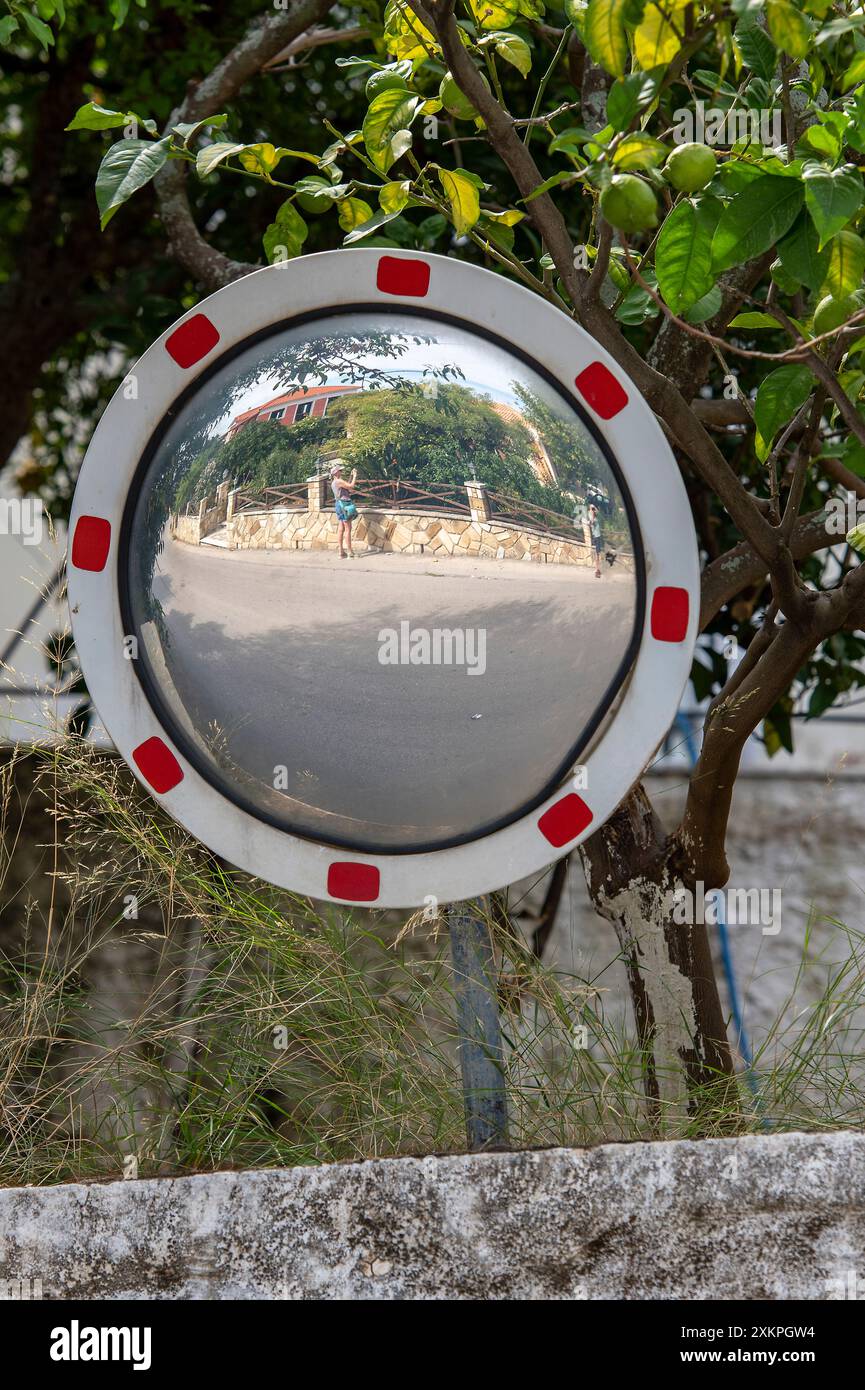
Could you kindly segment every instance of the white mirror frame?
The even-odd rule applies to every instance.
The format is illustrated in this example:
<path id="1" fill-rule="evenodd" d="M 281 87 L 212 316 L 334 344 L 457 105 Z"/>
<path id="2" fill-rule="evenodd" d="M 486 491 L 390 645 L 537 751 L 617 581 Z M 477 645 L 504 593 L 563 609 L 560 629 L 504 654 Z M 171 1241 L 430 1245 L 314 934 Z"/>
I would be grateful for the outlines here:
<path id="1" fill-rule="evenodd" d="M 71 514 L 68 590 L 76 648 L 90 693 L 115 746 L 148 790 L 181 825 L 225 860 L 278 886 L 319 899 L 392 908 L 463 901 L 533 874 L 570 852 L 608 818 L 646 767 L 672 722 L 690 673 L 699 613 L 699 559 L 691 511 L 677 465 L 652 411 L 614 359 L 564 313 L 511 280 L 456 259 L 368 248 L 319 253 L 262 269 L 216 292 L 173 326 L 140 357 L 101 418 L 82 465 Z M 455 847 L 420 853 L 353 853 L 282 831 L 237 806 L 190 765 L 157 718 L 125 653 L 118 570 L 120 525 L 141 456 L 166 414 L 195 379 L 250 335 L 299 315 L 322 314 L 378 303 L 408 311 L 421 306 L 512 343 L 544 369 L 593 421 L 616 460 L 636 510 L 645 555 L 646 587 L 645 620 L 635 661 L 612 713 L 582 761 L 579 791 L 567 779 L 543 804 L 503 828 Z"/>

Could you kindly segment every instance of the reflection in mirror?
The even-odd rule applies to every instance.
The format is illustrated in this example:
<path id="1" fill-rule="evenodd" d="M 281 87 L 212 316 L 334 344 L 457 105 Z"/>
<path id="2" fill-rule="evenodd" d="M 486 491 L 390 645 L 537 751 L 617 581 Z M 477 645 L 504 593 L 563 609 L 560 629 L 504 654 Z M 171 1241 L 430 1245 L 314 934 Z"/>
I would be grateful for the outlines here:
<path id="1" fill-rule="evenodd" d="M 208 780 L 255 814 L 301 835 L 369 850 L 398 852 L 457 843 L 518 817 L 566 774 L 627 673 L 637 629 L 640 555 L 614 472 L 578 410 L 540 373 L 498 343 L 438 318 L 375 308 L 283 326 L 219 364 L 175 413 L 142 469 L 127 530 L 128 621 L 139 640 L 138 672 L 177 746 Z"/>

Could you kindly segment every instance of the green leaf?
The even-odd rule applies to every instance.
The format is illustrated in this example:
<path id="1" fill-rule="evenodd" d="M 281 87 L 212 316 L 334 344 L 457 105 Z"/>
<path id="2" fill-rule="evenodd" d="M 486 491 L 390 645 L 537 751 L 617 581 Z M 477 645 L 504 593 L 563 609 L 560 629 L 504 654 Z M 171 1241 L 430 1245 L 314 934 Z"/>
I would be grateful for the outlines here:
<path id="1" fill-rule="evenodd" d="M 865 447 L 855 439 L 849 439 L 844 447 L 842 456 L 845 466 L 857 476 L 865 479 Z"/>
<path id="2" fill-rule="evenodd" d="M 847 91 L 865 78 L 865 50 L 855 54 L 843 76 L 841 85 L 843 91 Z"/>
<path id="3" fill-rule="evenodd" d="M 766 0 L 766 17 L 770 34 L 775 45 L 793 58 L 800 59 L 807 57 L 811 48 L 812 34 L 810 26 L 804 15 L 788 0 Z"/>
<path id="4" fill-rule="evenodd" d="M 566 183 L 572 183 L 577 181 L 579 177 L 573 169 L 569 168 L 558 172 L 542 182 L 527 196 L 523 199 L 517 200 L 527 204 L 551 189 Z"/>
<path id="5" fill-rule="evenodd" d="M 732 196 L 741 192 L 763 175 L 763 171 L 754 164 L 742 159 L 731 158 L 720 166 L 718 175 L 725 191 Z"/>
<path id="6" fill-rule="evenodd" d="M 616 320 L 630 326 L 636 326 L 641 324 L 648 318 L 656 316 L 658 312 L 657 307 L 651 296 L 638 285 L 633 285 L 626 293 L 615 313 Z"/>
<path id="7" fill-rule="evenodd" d="M 304 211 L 319 214 L 329 211 L 332 204 L 346 197 L 349 193 L 350 184 L 334 184 L 320 175 L 306 175 L 294 184 L 294 191 L 303 198 L 315 200 L 311 203 L 303 201 L 300 205 Z"/>
<path id="8" fill-rule="evenodd" d="M 179 137 L 183 144 L 187 148 L 196 135 L 206 128 L 221 129 L 226 125 L 228 118 L 227 114 L 221 113 L 195 122 L 179 124 L 172 129 Z"/>
<path id="9" fill-rule="evenodd" d="M 634 48 L 637 61 L 642 69 L 649 71 L 659 66 L 668 64 L 680 50 L 685 29 L 685 11 L 688 5 L 688 0 L 648 0 L 644 8 L 642 18 L 634 33 Z"/>
<path id="10" fill-rule="evenodd" d="M 432 53 L 438 52 L 438 41 L 414 14 L 406 0 L 388 0 L 384 16 L 384 26 L 383 35 L 386 49 L 398 59 L 403 60 L 426 59 Z"/>
<path id="11" fill-rule="evenodd" d="M 488 244 L 496 245 L 508 252 L 512 251 L 515 239 L 515 234 L 512 227 L 490 220 L 489 214 L 482 214 L 475 230 L 477 234 L 485 239 Z"/>
<path id="12" fill-rule="evenodd" d="M 410 195 L 411 184 L 409 180 L 390 182 L 383 186 L 379 193 L 379 200 L 380 206 L 385 213 L 398 213 L 406 206 Z"/>
<path id="13" fill-rule="evenodd" d="M 801 183 L 797 179 L 771 175 L 762 175 L 751 183 L 728 204 L 720 218 L 713 241 L 713 259 L 716 270 L 723 270 L 747 262 L 770 248 L 787 232 L 801 208 L 804 194 Z"/>
<path id="14" fill-rule="evenodd" d="M 593 59 L 614 76 L 620 77 L 624 75 L 629 53 L 624 18 L 627 0 L 589 0 L 584 29 L 584 41 Z"/>
<path id="15" fill-rule="evenodd" d="M 658 85 L 658 69 L 653 73 L 635 72 L 616 80 L 611 87 L 607 101 L 607 118 L 615 131 L 626 131 L 639 112 L 654 100 Z"/>
<path id="16" fill-rule="evenodd" d="M 713 234 L 720 214 L 720 202 L 712 197 L 706 197 L 695 203 L 689 200 L 681 201 L 664 221 L 656 246 L 655 267 L 661 294 L 674 313 L 681 315 L 707 294 L 714 284 L 712 261 Z"/>
<path id="17" fill-rule="evenodd" d="M 362 199 L 350 197 L 343 200 L 339 206 L 339 223 L 343 230 L 350 232 L 373 218 L 373 208 Z"/>
<path id="18" fill-rule="evenodd" d="M 319 165 L 319 157 L 306 152 L 282 147 L 275 147 L 268 142 L 245 143 L 241 144 L 225 141 L 217 141 L 200 150 L 196 158 L 196 171 L 201 178 L 205 178 L 229 157 L 236 157 L 243 168 L 252 173 L 259 173 L 268 178 L 283 158 L 289 157 L 302 159 L 315 165 Z"/>
<path id="19" fill-rule="evenodd" d="M 494 29 L 509 25 L 515 21 L 519 12 L 519 7 L 516 0 L 468 0 L 469 7 L 476 21 L 482 29 Z"/>
<path id="20" fill-rule="evenodd" d="M 711 93 L 713 98 L 721 94 L 730 98 L 735 98 L 737 93 L 736 87 L 721 77 L 720 73 L 712 69 L 695 68 L 690 74 L 693 84 L 703 84 Z"/>
<path id="21" fill-rule="evenodd" d="M 480 216 L 479 191 L 478 185 L 483 186 L 478 177 L 463 169 L 449 170 L 438 168 L 438 176 L 450 206 L 453 222 L 457 235 L 464 235 L 476 224 Z"/>
<path id="22" fill-rule="evenodd" d="M 308 234 L 308 226 L 289 199 L 281 205 L 274 222 L 267 227 L 262 239 L 264 249 L 270 264 L 299 256 L 303 244 Z"/>
<path id="23" fill-rule="evenodd" d="M 810 149 L 834 161 L 841 152 L 841 141 L 837 132 L 826 126 L 815 124 L 804 131 L 800 141 Z"/>
<path id="24" fill-rule="evenodd" d="M 783 748 L 788 752 L 792 754 L 794 750 L 790 711 L 791 705 L 789 698 L 785 699 L 776 703 L 769 715 L 763 720 L 763 728 L 765 748 L 768 756 L 772 757 Z"/>
<path id="25" fill-rule="evenodd" d="M 17 19 L 13 16 L 5 16 L 0 21 L 0 43 L 5 44 L 9 41 L 12 35 L 18 30 L 19 26 Z"/>
<path id="26" fill-rule="evenodd" d="M 516 225 L 525 218 L 526 214 L 515 209 L 509 209 L 498 212 L 490 211 L 484 213 L 485 218 L 501 226 L 512 227 Z"/>
<path id="27" fill-rule="evenodd" d="M 834 170 L 828 170 L 822 165 L 808 164 L 803 171 L 806 204 L 818 233 L 820 249 L 838 232 L 863 205 L 863 183 L 859 172 L 853 165 L 846 165 Z"/>
<path id="28" fill-rule="evenodd" d="M 243 146 L 238 155 L 239 161 L 243 168 L 252 173 L 259 173 L 269 179 L 275 169 L 284 158 L 298 158 L 319 165 L 318 157 L 306 152 L 284 147 L 274 147 L 270 142 L 259 142 Z"/>
<path id="29" fill-rule="evenodd" d="M 99 167 L 96 182 L 96 198 L 103 230 L 121 205 L 135 192 L 149 182 L 167 161 L 170 138 L 166 137 L 156 142 L 134 139 L 119 141 L 110 146 Z"/>
<path id="30" fill-rule="evenodd" d="M 518 35 L 505 32 L 496 32 L 490 36 L 494 44 L 496 53 L 505 61 L 517 69 L 523 77 L 527 77 L 531 69 L 532 55 L 528 43 Z"/>
<path id="31" fill-rule="evenodd" d="M 683 316 L 686 321 L 692 324 L 697 325 L 715 317 L 720 311 L 724 300 L 720 286 L 716 284 L 699 300 L 685 312 Z"/>
<path id="32" fill-rule="evenodd" d="M 667 156 L 668 150 L 660 141 L 647 134 L 636 132 L 626 136 L 618 145 L 612 157 L 613 164 L 621 171 L 642 168 L 658 167 Z"/>
<path id="33" fill-rule="evenodd" d="M 757 430 L 755 449 L 758 458 L 762 461 L 768 457 L 773 439 L 779 429 L 790 421 L 809 396 L 815 382 L 808 367 L 802 365 L 790 364 L 776 369 L 764 378 L 758 390 L 754 405 L 754 413 Z"/>
<path id="34" fill-rule="evenodd" d="M 865 269 L 865 241 L 857 234 L 849 230 L 842 230 L 834 236 L 828 247 L 830 259 L 825 284 L 829 293 L 836 299 L 842 299 L 860 287 Z"/>
<path id="35" fill-rule="evenodd" d="M 839 16 L 823 26 L 817 35 L 815 42 L 819 45 L 834 41 L 844 34 L 865 24 L 865 15 L 861 14 L 857 15 Z"/>
<path id="36" fill-rule="evenodd" d="M 84 130 L 99 130 L 123 127 L 132 119 L 138 119 L 130 113 L 126 113 L 109 110 L 95 103 L 89 102 L 79 107 L 70 124 L 65 127 L 65 131 Z"/>
<path id="37" fill-rule="evenodd" d="M 549 154 L 560 152 L 582 155 L 582 146 L 592 139 L 591 133 L 582 127 L 570 127 L 557 133 L 550 142 L 548 149 Z"/>
<path id="38" fill-rule="evenodd" d="M 817 232 L 810 217 L 804 214 L 796 221 L 790 233 L 778 244 L 778 252 L 783 268 L 799 283 L 816 292 L 824 285 L 828 270 L 830 255 L 829 249 L 819 250 Z"/>
<path id="39" fill-rule="evenodd" d="M 283 152 L 278 150 L 271 142 L 259 142 L 246 145 L 239 152 L 238 156 L 241 166 L 249 172 L 262 174 L 269 177 L 279 163 Z"/>
<path id="40" fill-rule="evenodd" d="M 734 38 L 742 57 L 743 62 L 755 75 L 769 82 L 773 79 L 778 62 L 776 50 L 772 41 L 760 25 L 752 22 L 746 26 L 740 21 L 734 32 Z"/>
<path id="41" fill-rule="evenodd" d="M 835 701 L 841 691 L 826 683 L 820 683 L 812 690 L 809 700 L 807 714 L 808 719 L 817 717 L 824 713 Z"/>
<path id="42" fill-rule="evenodd" d="M 42 21 L 38 16 L 26 9 L 22 9 L 17 12 L 33 35 L 44 49 L 48 49 L 55 42 L 53 34 L 49 26 Z"/>
<path id="43" fill-rule="evenodd" d="M 363 140 L 370 160 L 381 173 L 387 173 L 391 167 L 411 146 L 410 126 L 423 99 L 400 88 L 386 90 L 375 96 L 368 109 L 363 124 Z"/>
<path id="44" fill-rule="evenodd" d="M 353 228 L 344 239 L 344 245 L 350 245 L 368 236 L 376 231 L 382 226 L 396 219 L 399 215 L 397 211 L 389 212 L 380 211 Z"/>
<path id="45" fill-rule="evenodd" d="M 200 150 L 196 158 L 196 171 L 200 178 L 205 178 L 217 168 L 220 163 L 246 148 L 245 144 L 240 144 L 227 141 L 218 141 Z"/>
<path id="46" fill-rule="evenodd" d="M 779 329 L 780 325 L 777 319 L 768 314 L 755 311 L 750 311 L 738 315 L 729 322 L 729 329 L 741 328 L 753 330 L 758 329 Z"/>

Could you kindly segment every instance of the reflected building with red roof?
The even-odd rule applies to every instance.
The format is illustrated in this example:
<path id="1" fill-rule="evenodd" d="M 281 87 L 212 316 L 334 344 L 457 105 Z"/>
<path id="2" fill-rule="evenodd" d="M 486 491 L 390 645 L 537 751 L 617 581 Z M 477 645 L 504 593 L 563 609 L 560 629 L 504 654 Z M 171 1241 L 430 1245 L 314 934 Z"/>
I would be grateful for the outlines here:
<path id="1" fill-rule="evenodd" d="M 257 420 L 268 420 L 287 426 L 307 417 L 321 417 L 325 415 L 331 402 L 340 399 L 345 395 L 359 392 L 362 388 L 360 383 L 344 385 L 331 385 L 301 389 L 279 395 L 237 415 L 232 420 L 224 438 L 229 441 L 246 426 Z"/>

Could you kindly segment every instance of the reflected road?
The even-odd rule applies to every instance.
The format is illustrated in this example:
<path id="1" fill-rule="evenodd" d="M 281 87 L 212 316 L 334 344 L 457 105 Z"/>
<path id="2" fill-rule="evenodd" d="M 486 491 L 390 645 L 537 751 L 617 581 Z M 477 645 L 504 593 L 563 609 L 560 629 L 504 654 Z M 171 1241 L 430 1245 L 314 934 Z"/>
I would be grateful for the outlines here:
<path id="1" fill-rule="evenodd" d="M 360 841 L 386 849 L 456 837 L 511 814 L 546 784 L 603 697 L 622 659 L 633 627 L 634 577 L 613 567 L 598 581 L 590 568 L 500 560 L 438 559 L 420 555 L 370 553 L 351 560 L 326 551 L 236 551 L 182 544 L 168 537 L 157 568 L 153 591 L 163 608 L 169 644 L 164 657 L 178 700 L 257 804 L 302 833 Z M 381 631 L 407 621 L 414 627 L 485 629 L 486 673 L 469 675 L 466 666 L 385 665 L 379 661 Z"/>

